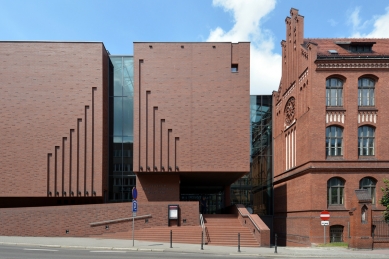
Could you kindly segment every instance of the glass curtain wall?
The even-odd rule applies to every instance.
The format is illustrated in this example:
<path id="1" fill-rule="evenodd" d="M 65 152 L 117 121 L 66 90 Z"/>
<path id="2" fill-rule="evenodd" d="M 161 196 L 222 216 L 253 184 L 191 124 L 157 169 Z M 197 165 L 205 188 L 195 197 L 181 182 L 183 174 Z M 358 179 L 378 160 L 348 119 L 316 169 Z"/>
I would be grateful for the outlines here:
<path id="1" fill-rule="evenodd" d="M 272 179 L 272 102 L 272 96 L 270 95 L 262 96 L 250 96 L 250 102 L 251 144 L 251 149 L 250 170 L 252 181 L 253 209 L 255 214 L 264 215 L 273 215 L 272 196 L 273 196 Z"/>
<path id="2" fill-rule="evenodd" d="M 110 153 L 109 182 L 109 201 L 113 202 L 128 201 L 132 201 L 132 188 L 136 185 L 135 175 L 133 172 L 133 98 L 134 94 L 133 79 L 133 56 L 110 56 L 112 64 L 113 76 L 113 80 L 110 91 Z"/>
<path id="3" fill-rule="evenodd" d="M 233 204 L 244 204 L 253 213 L 261 215 L 272 215 L 272 197 L 273 193 L 272 182 L 272 101 L 272 95 L 261 95 L 257 96 L 250 96 L 250 173 L 240 179 L 231 186 L 231 198 Z"/>

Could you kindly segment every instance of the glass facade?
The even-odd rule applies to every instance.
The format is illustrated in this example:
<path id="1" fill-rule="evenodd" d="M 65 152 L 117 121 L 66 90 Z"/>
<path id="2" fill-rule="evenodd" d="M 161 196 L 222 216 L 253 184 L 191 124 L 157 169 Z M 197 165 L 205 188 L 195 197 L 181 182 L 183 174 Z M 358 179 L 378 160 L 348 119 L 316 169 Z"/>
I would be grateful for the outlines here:
<path id="1" fill-rule="evenodd" d="M 108 199 L 113 202 L 128 201 L 132 201 L 132 194 L 131 190 L 135 186 L 136 182 L 135 174 L 133 172 L 133 98 L 134 94 L 133 79 L 133 56 L 109 56 L 112 63 L 110 69 L 111 80 L 109 93 L 110 111 L 110 146 L 109 159 L 110 163 L 109 170 L 109 192 Z"/>
<path id="2" fill-rule="evenodd" d="M 249 208 L 251 208 L 253 213 L 261 215 L 272 215 L 273 211 L 272 200 L 273 193 L 272 180 L 272 95 L 260 95 L 258 96 L 250 96 L 250 149 L 251 153 L 250 160 L 250 173 L 240 179 L 231 186 L 231 199 L 234 204 L 242 204 Z"/>
<path id="3" fill-rule="evenodd" d="M 251 96 L 250 99 L 251 144 L 251 161 L 250 165 L 253 182 L 252 194 L 253 196 L 253 210 L 255 214 L 264 215 L 273 215 L 273 192 L 272 157 L 272 95 L 267 95 L 265 96 Z"/>

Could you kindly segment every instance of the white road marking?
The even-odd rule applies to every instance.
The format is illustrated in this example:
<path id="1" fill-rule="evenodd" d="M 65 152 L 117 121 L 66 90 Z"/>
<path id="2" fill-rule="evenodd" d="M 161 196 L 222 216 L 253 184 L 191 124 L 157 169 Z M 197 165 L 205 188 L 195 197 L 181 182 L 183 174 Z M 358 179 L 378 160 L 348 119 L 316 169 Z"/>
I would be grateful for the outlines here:
<path id="1" fill-rule="evenodd" d="M 126 253 L 126 251 L 122 251 L 110 250 L 109 251 L 103 250 L 97 250 L 95 251 L 89 251 L 92 253 Z"/>
<path id="2" fill-rule="evenodd" d="M 56 252 L 59 250 L 45 249 L 34 249 L 24 248 L 24 250 L 33 251 L 47 251 L 52 252 Z"/>

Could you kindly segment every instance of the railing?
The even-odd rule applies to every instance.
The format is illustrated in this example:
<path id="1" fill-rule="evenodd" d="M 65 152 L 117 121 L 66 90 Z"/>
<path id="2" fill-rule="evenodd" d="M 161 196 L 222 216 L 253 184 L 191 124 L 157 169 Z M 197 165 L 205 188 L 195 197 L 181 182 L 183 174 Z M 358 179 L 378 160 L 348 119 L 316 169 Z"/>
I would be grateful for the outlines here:
<path id="1" fill-rule="evenodd" d="M 129 221 L 133 219 L 139 219 L 148 218 L 152 217 L 151 214 L 149 214 L 140 216 L 124 218 L 109 220 L 98 222 L 93 222 L 88 224 L 91 226 L 91 227 L 101 225 L 109 224 L 118 223 L 126 221 Z"/>
<path id="2" fill-rule="evenodd" d="M 204 219 L 202 214 L 200 214 L 200 222 L 202 229 L 202 240 L 201 238 L 202 242 L 201 240 L 202 244 L 201 245 L 203 246 L 205 242 L 204 241 L 205 228 Z"/>
<path id="3" fill-rule="evenodd" d="M 373 220 L 372 233 L 373 237 L 376 241 L 377 240 L 389 241 L 389 223 L 388 223 L 383 220 L 376 221 L 378 220 L 374 221 Z"/>

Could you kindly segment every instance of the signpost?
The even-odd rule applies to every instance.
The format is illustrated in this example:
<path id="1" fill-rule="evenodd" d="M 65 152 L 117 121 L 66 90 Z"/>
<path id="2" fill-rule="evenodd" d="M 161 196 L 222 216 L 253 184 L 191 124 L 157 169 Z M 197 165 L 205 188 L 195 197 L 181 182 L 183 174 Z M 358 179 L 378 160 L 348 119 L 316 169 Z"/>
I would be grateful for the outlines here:
<path id="1" fill-rule="evenodd" d="M 134 245 L 134 217 L 136 217 L 138 205 L 137 202 L 137 191 L 136 187 L 133 187 L 132 192 L 133 201 L 132 204 L 132 214 L 133 222 L 132 227 L 132 231 L 133 247 Z"/>
<path id="2" fill-rule="evenodd" d="M 321 224 L 324 228 L 324 244 L 326 244 L 326 226 L 329 225 L 330 213 L 327 211 L 325 210 L 320 213 L 320 217 L 322 221 L 321 220 Z"/>

